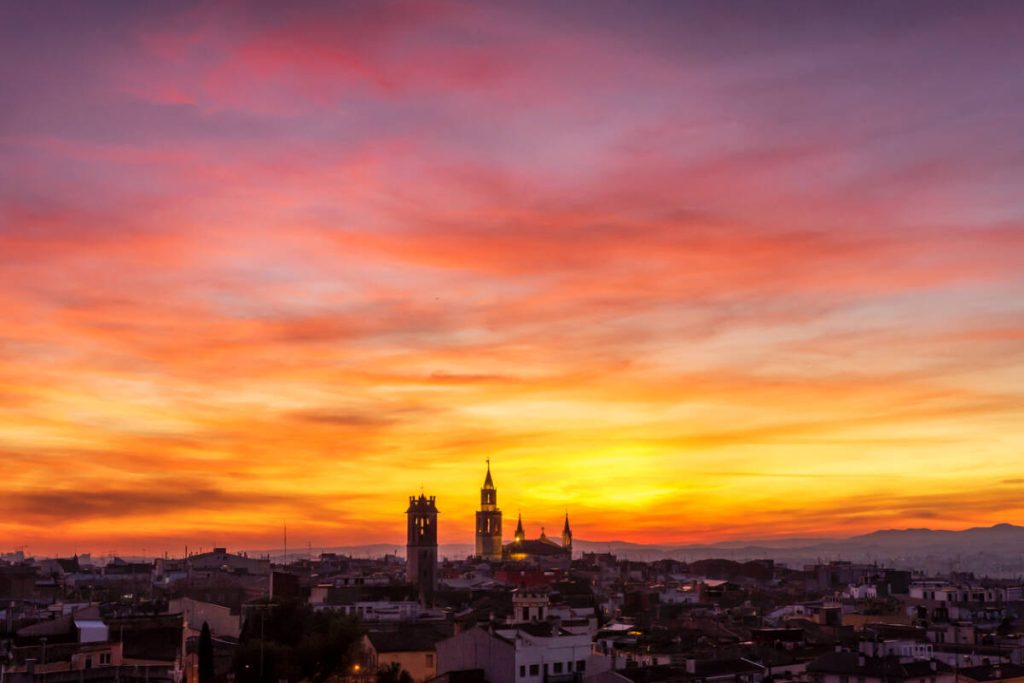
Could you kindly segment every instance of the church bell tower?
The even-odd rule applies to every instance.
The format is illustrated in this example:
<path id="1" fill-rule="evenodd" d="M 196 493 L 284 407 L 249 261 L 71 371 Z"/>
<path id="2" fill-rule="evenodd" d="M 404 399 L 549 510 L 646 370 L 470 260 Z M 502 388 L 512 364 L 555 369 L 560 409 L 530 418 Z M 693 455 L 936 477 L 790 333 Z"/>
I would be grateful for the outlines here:
<path id="1" fill-rule="evenodd" d="M 408 527 L 406 565 L 407 580 L 418 587 L 421 601 L 425 604 L 431 603 L 437 585 L 437 557 L 438 553 L 437 532 L 437 518 L 438 512 L 434 495 L 427 498 L 422 492 L 419 497 L 410 496 L 407 512 Z"/>
<path id="2" fill-rule="evenodd" d="M 481 502 L 480 509 L 476 514 L 476 556 L 481 559 L 492 561 L 499 561 L 502 557 L 502 514 L 496 503 L 497 494 L 493 482 L 488 459 L 486 476 L 481 492 Z"/>

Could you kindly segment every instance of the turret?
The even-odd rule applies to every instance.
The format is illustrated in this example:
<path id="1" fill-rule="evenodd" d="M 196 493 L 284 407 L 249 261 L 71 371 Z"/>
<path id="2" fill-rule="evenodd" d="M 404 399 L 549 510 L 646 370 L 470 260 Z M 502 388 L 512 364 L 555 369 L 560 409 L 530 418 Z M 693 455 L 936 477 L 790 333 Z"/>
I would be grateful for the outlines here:
<path id="1" fill-rule="evenodd" d="M 431 495 L 428 499 L 422 492 L 419 497 L 409 496 L 409 506 L 407 510 L 407 546 L 437 546 L 437 516 L 439 512 L 436 506 L 436 497 Z"/>
<path id="2" fill-rule="evenodd" d="M 523 526 L 521 512 L 518 518 L 518 523 L 515 531 L 514 538 L 514 543 L 522 543 L 525 539 L 525 534 Z"/>

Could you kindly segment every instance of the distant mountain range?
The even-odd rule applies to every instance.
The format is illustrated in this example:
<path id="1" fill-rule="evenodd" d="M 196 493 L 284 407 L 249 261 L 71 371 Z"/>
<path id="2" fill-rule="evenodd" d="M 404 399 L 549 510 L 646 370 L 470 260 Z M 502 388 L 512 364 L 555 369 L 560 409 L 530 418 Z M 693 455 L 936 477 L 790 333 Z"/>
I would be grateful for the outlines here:
<path id="1" fill-rule="evenodd" d="M 821 561 L 844 560 L 859 562 L 874 562 L 890 567 L 922 569 L 930 572 L 969 571 L 988 576 L 1024 576 L 1024 527 L 1004 523 L 988 527 L 976 527 L 958 531 L 921 528 L 881 530 L 844 539 L 814 538 L 798 538 L 732 541 L 709 544 L 641 544 L 623 541 L 575 541 L 574 549 L 584 552 L 610 552 L 621 558 L 649 561 L 666 558 L 687 561 L 715 558 L 746 560 L 771 558 L 794 569 Z M 404 555 L 404 544 L 379 544 L 323 548 L 322 552 L 334 552 L 360 557 L 377 557 L 390 554 Z M 473 544 L 447 544 L 439 547 L 440 557 L 466 558 L 474 552 Z M 249 551 L 269 555 L 275 558 L 284 557 L 283 549 Z M 288 553 L 292 557 L 304 556 L 305 552 Z"/>

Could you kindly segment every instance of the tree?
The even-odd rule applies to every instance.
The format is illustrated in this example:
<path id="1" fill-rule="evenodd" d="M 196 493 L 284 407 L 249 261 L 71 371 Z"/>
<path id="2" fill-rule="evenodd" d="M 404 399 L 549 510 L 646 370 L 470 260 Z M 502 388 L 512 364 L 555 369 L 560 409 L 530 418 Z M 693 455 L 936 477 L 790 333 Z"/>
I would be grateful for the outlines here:
<path id="1" fill-rule="evenodd" d="M 211 633 L 207 622 L 204 621 L 201 631 L 198 648 L 198 683 L 213 683 L 215 673 L 213 643 Z"/>
<path id="2" fill-rule="evenodd" d="M 315 683 L 332 680 L 338 675 L 349 671 L 357 655 L 357 649 L 363 630 L 357 619 L 332 611 L 317 611 L 297 601 L 283 600 L 266 603 L 266 609 L 246 620 L 234 658 L 235 682 L 240 683 L 262 683 L 284 679 L 309 681 Z M 265 672 L 261 680 L 259 671 Z"/>

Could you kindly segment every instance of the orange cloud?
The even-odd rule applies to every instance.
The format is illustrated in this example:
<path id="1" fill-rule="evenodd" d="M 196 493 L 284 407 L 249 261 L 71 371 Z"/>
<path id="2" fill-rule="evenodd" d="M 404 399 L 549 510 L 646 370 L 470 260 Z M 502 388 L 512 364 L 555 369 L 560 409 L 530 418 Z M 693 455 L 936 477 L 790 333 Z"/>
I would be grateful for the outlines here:
<path id="1" fill-rule="evenodd" d="M 659 23 L 633 8 L 508 7 L 443 3 L 343 8 L 246 8 L 229 4 L 50 16 L 45 7 L 8 9 L 0 85 L 10 96 L 0 127 L 0 451 L 7 468 L 3 537 L 46 551 L 274 545 L 285 519 L 293 536 L 319 547 L 402 539 L 404 497 L 422 486 L 441 498 L 443 542 L 468 542 L 483 458 L 491 456 L 505 514 L 521 509 L 531 525 L 555 527 L 568 507 L 580 538 L 672 542 L 865 532 L 880 527 L 1019 522 L 1022 278 L 1017 113 L 1006 53 L 1020 50 L 993 15 L 983 44 L 942 11 L 878 32 L 870 8 L 854 8 L 839 34 L 796 22 L 768 33 L 706 8 L 672 8 Z M 971 68 L 948 62 L 949 45 L 961 45 Z"/>

